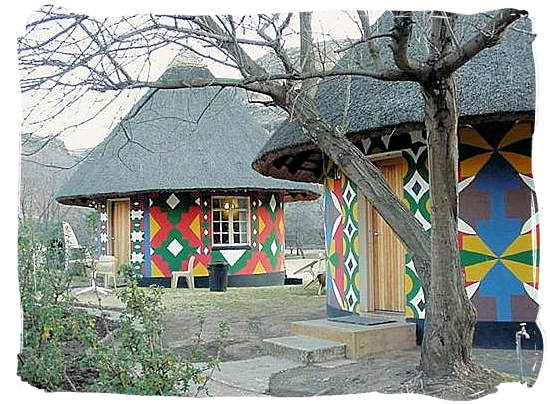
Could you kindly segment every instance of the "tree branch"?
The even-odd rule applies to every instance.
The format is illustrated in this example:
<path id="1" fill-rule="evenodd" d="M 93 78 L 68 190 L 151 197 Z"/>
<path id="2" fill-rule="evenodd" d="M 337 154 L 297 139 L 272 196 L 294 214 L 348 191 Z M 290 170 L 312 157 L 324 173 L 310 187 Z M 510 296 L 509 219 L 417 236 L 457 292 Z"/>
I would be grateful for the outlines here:
<path id="1" fill-rule="evenodd" d="M 308 73 L 280 74 L 268 74 L 257 76 L 250 76 L 242 79 L 222 78 L 212 78 L 204 79 L 200 78 L 192 79 L 180 79 L 156 81 L 134 81 L 122 82 L 112 86 L 91 87 L 97 91 L 117 90 L 141 88 L 175 89 L 184 88 L 199 88 L 212 86 L 233 87 L 241 88 L 267 95 L 272 95 L 275 88 L 277 92 L 282 90 L 282 85 L 276 82 L 283 80 L 295 80 L 300 81 L 315 78 L 321 78 L 347 76 L 368 77 L 386 81 L 416 81 L 417 77 L 409 75 L 408 73 L 396 70 L 389 70 L 382 72 L 374 72 L 358 69 L 336 69 L 329 71 L 313 71 Z"/>
<path id="2" fill-rule="evenodd" d="M 484 49 L 489 48 L 497 44 L 506 28 L 521 17 L 528 15 L 527 11 L 514 9 L 503 9 L 498 11 L 495 15 L 480 32 L 449 54 L 439 60 L 434 67 L 440 74 L 445 75 L 458 69 Z"/>
<path id="3" fill-rule="evenodd" d="M 408 49 L 412 32 L 413 21 L 411 11 L 393 11 L 394 20 L 394 24 L 392 41 L 390 45 L 396 65 L 400 70 L 418 79 L 427 75 L 427 66 L 408 56 Z"/>

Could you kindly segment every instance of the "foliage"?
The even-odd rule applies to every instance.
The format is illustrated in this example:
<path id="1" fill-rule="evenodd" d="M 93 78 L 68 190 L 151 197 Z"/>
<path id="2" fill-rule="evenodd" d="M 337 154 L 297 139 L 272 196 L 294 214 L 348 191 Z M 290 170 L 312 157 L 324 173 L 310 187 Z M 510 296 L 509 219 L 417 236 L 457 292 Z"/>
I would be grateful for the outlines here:
<path id="1" fill-rule="evenodd" d="M 148 395 L 185 395 L 207 393 L 208 372 L 218 367 L 219 355 L 205 358 L 202 337 L 205 319 L 199 318 L 197 336 L 193 350 L 193 361 L 201 361 L 200 366 L 181 359 L 163 346 L 163 328 L 162 321 L 164 309 L 161 298 L 164 290 L 158 287 L 142 288 L 138 287 L 137 277 L 128 265 L 123 268 L 129 284 L 116 293 L 124 304 L 118 323 L 108 319 L 105 311 L 100 305 L 100 316 L 90 314 L 76 306 L 76 299 L 68 292 L 72 274 L 65 267 L 57 245 L 49 237 L 25 226 L 21 226 L 19 237 L 19 275 L 23 322 L 22 340 L 18 371 L 22 379 L 37 387 L 52 391 L 75 390 Z M 219 346 L 223 346 L 228 331 L 227 324 L 221 323 L 218 332 Z"/>
<path id="2" fill-rule="evenodd" d="M 23 378 L 38 386 L 51 390 L 57 390 L 61 384 L 67 368 L 63 356 L 62 344 L 66 341 L 70 328 L 70 318 L 66 315 L 71 309 L 71 300 L 65 292 L 68 288 L 71 280 L 71 275 L 64 267 L 63 256 L 58 244 L 58 239 L 50 234 L 41 232 L 31 225 L 20 225 L 18 245 L 19 261 L 19 281 L 23 324 L 21 352 L 19 356 L 19 372 Z"/>
<path id="3" fill-rule="evenodd" d="M 115 343 L 106 347 L 96 339 L 89 340 L 87 344 L 94 348 L 88 359 L 99 369 L 99 378 L 94 389 L 101 391 L 114 391 L 124 393 L 146 395 L 177 395 L 195 393 L 206 389 L 207 378 L 204 373 L 217 367 L 219 358 L 204 358 L 199 354 L 196 359 L 206 360 L 205 364 L 197 366 L 182 360 L 163 347 L 162 338 L 162 315 L 164 308 L 161 300 L 163 289 L 156 286 L 145 288 L 138 287 L 137 276 L 129 266 L 124 266 L 124 272 L 128 280 L 128 286 L 117 293 L 124 306 Z M 227 335 L 225 326 L 221 324 L 219 338 L 224 339 Z M 199 321 L 199 334 L 202 333 L 204 322 Z M 199 352 L 201 350 L 199 341 L 194 348 Z"/>

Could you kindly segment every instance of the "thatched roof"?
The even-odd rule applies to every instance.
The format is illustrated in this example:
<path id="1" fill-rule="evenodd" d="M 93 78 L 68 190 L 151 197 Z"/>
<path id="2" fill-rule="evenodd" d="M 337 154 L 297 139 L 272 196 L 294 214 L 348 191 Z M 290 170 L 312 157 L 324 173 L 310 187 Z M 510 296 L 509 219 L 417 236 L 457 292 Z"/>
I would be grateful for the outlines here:
<path id="1" fill-rule="evenodd" d="M 209 87 L 200 89 L 149 90 L 128 115 L 79 167 L 68 182 L 63 185 L 56 195 L 57 201 L 67 204 L 87 204 L 94 199 L 160 191 L 207 190 L 232 192 L 250 190 L 279 190 L 285 192 L 286 200 L 315 199 L 318 195 L 310 185 L 264 177 L 251 168 L 252 161 L 268 138 L 268 134 L 246 110 L 244 94 L 241 90 Z M 213 77 L 206 68 L 178 64 L 176 59 L 160 79 Z"/>
<path id="2" fill-rule="evenodd" d="M 530 19 L 522 19 L 506 32 L 500 44 L 483 51 L 457 71 L 460 122 L 467 123 L 492 117 L 511 116 L 533 116 L 535 109 L 535 71 L 531 44 L 534 37 L 531 33 Z M 363 77 L 337 77 L 323 80 L 319 86 L 316 101 L 319 111 L 326 116 L 333 126 L 347 121 L 347 132 L 354 142 L 366 137 L 392 133 L 395 129 L 404 130 L 423 127 L 424 103 L 417 82 L 385 82 Z M 253 163 L 255 169 L 265 175 L 281 178 L 304 181 L 320 181 L 323 169 L 314 163 L 322 161 L 320 150 L 303 133 L 298 124 L 286 120 L 273 134 Z M 427 13 L 415 12 L 415 34 L 409 52 L 421 60 L 426 60 L 427 42 L 420 32 L 428 17 Z M 472 35 L 485 25 L 487 17 L 482 14 L 459 17 L 456 36 L 459 41 Z M 372 69 L 373 63 L 365 46 L 358 46 L 342 59 L 337 66 L 352 67 L 358 65 Z M 372 35 L 388 33 L 393 26 L 391 13 L 384 13 L 375 25 Z M 383 63 L 387 66 L 395 67 L 387 38 L 377 39 Z M 348 88 L 350 88 L 349 109 L 347 120 L 342 118 L 346 107 Z"/>

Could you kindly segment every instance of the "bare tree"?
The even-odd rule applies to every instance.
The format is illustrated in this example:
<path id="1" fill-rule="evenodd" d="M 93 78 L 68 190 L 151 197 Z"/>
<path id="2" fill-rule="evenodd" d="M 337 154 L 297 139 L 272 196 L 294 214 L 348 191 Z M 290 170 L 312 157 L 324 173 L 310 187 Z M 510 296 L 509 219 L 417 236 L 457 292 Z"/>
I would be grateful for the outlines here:
<path id="1" fill-rule="evenodd" d="M 347 41 L 339 50 L 352 52 L 365 43 L 373 63 L 369 68 L 359 64 L 344 67 L 336 64 L 324 50 L 325 43 L 315 40 L 311 28 L 311 13 L 300 13 L 296 30 L 293 15 L 217 16 L 153 15 L 100 20 L 47 7 L 40 10 L 27 27 L 27 31 L 19 41 L 19 55 L 23 77 L 21 84 L 23 92 L 61 92 L 64 96 L 57 107 L 63 109 L 85 90 L 114 93 L 131 89 L 181 89 L 213 86 L 241 88 L 264 97 L 255 101 L 281 108 L 326 155 L 330 157 L 355 184 L 394 231 L 411 255 L 425 291 L 427 306 L 421 364 L 422 374 L 428 377 L 458 376 L 469 377 L 479 371 L 471 357 L 475 312 L 466 294 L 460 266 L 457 242 L 457 120 L 456 71 L 483 50 L 496 45 L 506 29 L 527 12 L 504 8 L 489 17 L 476 34 L 459 43 L 454 34 L 457 18 L 455 14 L 436 11 L 428 12 L 427 43 L 430 55 L 424 60 L 417 60 L 408 53 L 415 22 L 411 11 L 393 11 L 393 29 L 384 33 L 372 36 L 367 12 L 358 10 L 354 20 L 360 30 L 360 38 Z M 320 79 L 338 76 L 367 77 L 389 82 L 406 81 L 419 83 L 425 102 L 425 126 L 427 131 L 431 181 L 430 186 L 432 202 L 431 237 L 425 233 L 420 225 L 388 185 L 376 166 L 345 136 L 346 126 L 332 124 L 318 109 L 314 101 L 315 88 Z M 148 75 L 153 54 L 166 46 L 174 46 L 191 52 L 210 62 L 236 69 L 239 77 L 151 80 Z M 266 68 L 252 56 L 259 48 L 275 56 L 281 68 L 277 72 Z M 389 66 L 380 60 L 379 38 L 389 39 L 394 65 Z M 288 35 L 296 31 L 301 39 L 297 58 L 285 42 Z"/>

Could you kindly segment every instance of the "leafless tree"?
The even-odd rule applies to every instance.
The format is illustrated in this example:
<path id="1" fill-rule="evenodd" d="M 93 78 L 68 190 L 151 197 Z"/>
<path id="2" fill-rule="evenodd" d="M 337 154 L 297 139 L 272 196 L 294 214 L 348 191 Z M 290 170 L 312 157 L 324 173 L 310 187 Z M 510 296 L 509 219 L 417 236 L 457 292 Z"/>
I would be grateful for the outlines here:
<path id="1" fill-rule="evenodd" d="M 475 311 L 466 294 L 460 266 L 457 242 L 457 113 L 456 71 L 483 50 L 496 45 L 507 28 L 527 13 L 516 9 L 502 9 L 490 16 L 476 34 L 458 43 L 454 34 L 457 18 L 455 14 L 436 11 L 425 13 L 428 22 L 424 31 L 430 55 L 424 60 L 417 60 L 408 53 L 416 20 L 411 11 L 393 11 L 393 28 L 387 32 L 372 35 L 367 11 L 356 11 L 354 18 L 361 36 L 341 44 L 339 51 L 353 52 L 359 46 L 366 45 L 373 64 L 368 68 L 359 64 L 343 67 L 335 64 L 331 54 L 324 51 L 326 42 L 314 39 L 311 27 L 312 13 L 235 16 L 144 15 L 101 20 L 45 6 L 27 24 L 27 32 L 19 39 L 19 55 L 23 78 L 21 82 L 22 91 L 45 95 L 54 91 L 64 95 L 52 109 L 61 111 L 89 90 L 115 94 L 133 89 L 181 89 L 213 86 L 241 88 L 262 96 L 254 101 L 282 109 L 325 154 L 330 157 L 355 184 L 390 226 L 411 255 L 424 288 L 427 304 L 421 363 L 422 375 L 434 378 L 453 375 L 466 378 L 478 374 L 479 368 L 472 362 L 472 343 L 475 320 Z M 318 109 L 314 101 L 315 88 L 320 79 L 337 76 L 367 77 L 389 82 L 406 81 L 418 83 L 425 101 L 425 126 L 427 130 L 432 199 L 431 236 L 427 234 L 388 185 L 376 166 L 345 135 L 345 125 L 333 125 Z M 184 49 L 210 62 L 232 68 L 239 74 L 234 77 L 218 77 L 211 79 L 190 79 L 156 80 L 149 77 L 153 55 L 167 46 Z M 253 57 L 258 48 L 277 57 L 278 71 L 267 69 Z M 390 66 L 380 61 L 378 40 L 389 40 L 394 63 Z M 287 37 L 293 33 L 300 36 L 298 55 L 287 46 Z"/>

